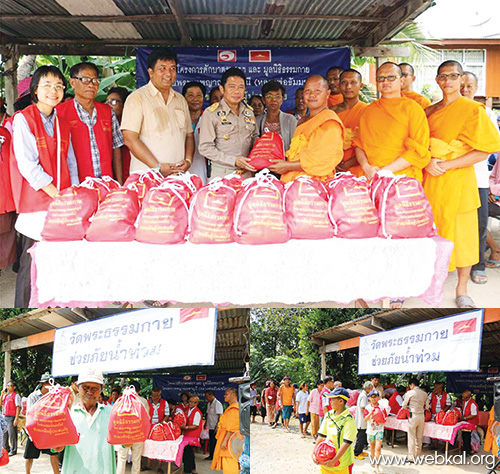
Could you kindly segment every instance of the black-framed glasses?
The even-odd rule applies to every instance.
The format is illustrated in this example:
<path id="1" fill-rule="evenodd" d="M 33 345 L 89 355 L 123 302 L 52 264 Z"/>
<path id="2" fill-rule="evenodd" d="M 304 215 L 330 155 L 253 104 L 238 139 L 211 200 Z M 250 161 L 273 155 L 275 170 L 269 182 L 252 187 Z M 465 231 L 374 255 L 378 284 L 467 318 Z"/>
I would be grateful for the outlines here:
<path id="1" fill-rule="evenodd" d="M 101 80 L 97 78 L 83 77 L 76 77 L 76 76 L 72 78 L 79 80 L 85 85 L 89 85 L 91 83 L 94 85 L 99 85 L 100 81 Z"/>
<path id="2" fill-rule="evenodd" d="M 450 74 L 440 74 L 436 76 L 436 77 L 439 82 L 443 82 L 450 78 L 451 81 L 455 81 L 462 75 L 459 73 L 452 73 Z"/>

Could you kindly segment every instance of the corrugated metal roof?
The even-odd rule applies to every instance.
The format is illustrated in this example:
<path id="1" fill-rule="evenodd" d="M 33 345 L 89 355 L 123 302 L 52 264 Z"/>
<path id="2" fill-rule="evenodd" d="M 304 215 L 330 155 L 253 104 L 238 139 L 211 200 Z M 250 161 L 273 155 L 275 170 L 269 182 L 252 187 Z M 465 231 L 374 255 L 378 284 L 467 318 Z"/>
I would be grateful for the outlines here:
<path id="1" fill-rule="evenodd" d="M 133 23 L 136 28 L 144 39 L 154 39 L 158 38 L 167 39 L 177 40 L 180 35 L 177 25 L 174 23 L 157 23 L 153 22 L 149 23 L 140 23 L 136 22 L 138 23 Z"/>
<path id="2" fill-rule="evenodd" d="M 114 0 L 117 6 L 122 10 L 125 15 L 142 14 L 149 14 L 147 13 L 156 14 L 171 13 L 167 2 L 165 1 L 160 2 L 157 0 Z"/>

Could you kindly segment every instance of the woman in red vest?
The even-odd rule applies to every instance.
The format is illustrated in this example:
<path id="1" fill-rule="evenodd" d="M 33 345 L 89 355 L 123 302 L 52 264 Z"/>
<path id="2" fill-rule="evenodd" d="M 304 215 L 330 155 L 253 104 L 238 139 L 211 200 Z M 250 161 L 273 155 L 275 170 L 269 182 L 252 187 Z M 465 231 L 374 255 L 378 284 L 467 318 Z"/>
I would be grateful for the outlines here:
<path id="1" fill-rule="evenodd" d="M 30 89 L 33 104 L 14 115 L 13 120 L 12 146 L 10 156 L 11 185 L 16 209 L 19 215 L 15 226 L 20 236 L 22 250 L 16 284 L 15 307 L 29 307 L 31 285 L 30 280 L 31 257 L 28 252 L 35 242 L 41 240 L 41 233 L 49 205 L 58 192 L 74 184 L 78 184 L 78 173 L 75 156 L 71 144 L 69 123 L 57 117 L 54 107 L 63 100 L 66 81 L 59 69 L 54 66 L 42 66 L 36 70 L 31 80 Z"/>
<path id="2" fill-rule="evenodd" d="M 177 406 L 176 408 L 180 408 L 185 414 L 187 418 L 188 412 L 190 408 L 188 401 L 191 395 L 187 392 L 183 392 L 181 395 L 181 401 Z"/>
<path id="3" fill-rule="evenodd" d="M 9 456 L 17 454 L 17 432 L 18 418 L 21 411 L 21 399 L 19 394 L 15 391 L 16 385 L 13 381 L 9 381 L 6 388 L 2 394 L 1 399 L 2 413 L 7 424 L 8 435 L 5 435 L 3 442 L 3 446 L 8 452 Z"/>

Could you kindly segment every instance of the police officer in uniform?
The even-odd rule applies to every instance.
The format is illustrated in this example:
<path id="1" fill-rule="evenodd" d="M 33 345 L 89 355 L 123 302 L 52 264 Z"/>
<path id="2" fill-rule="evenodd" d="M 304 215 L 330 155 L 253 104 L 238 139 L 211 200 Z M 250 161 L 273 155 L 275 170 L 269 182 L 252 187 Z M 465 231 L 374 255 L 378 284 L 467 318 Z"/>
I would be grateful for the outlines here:
<path id="1" fill-rule="evenodd" d="M 204 111 L 200 126 L 199 153 L 209 161 L 209 177 L 213 179 L 237 171 L 248 177 L 257 170 L 249 164 L 248 155 L 254 141 L 258 136 L 255 117 L 251 107 L 246 104 L 243 100 L 245 92 L 246 77 L 242 70 L 233 67 L 228 69 L 223 73 L 219 89 L 223 94 L 223 98 L 209 107 Z"/>

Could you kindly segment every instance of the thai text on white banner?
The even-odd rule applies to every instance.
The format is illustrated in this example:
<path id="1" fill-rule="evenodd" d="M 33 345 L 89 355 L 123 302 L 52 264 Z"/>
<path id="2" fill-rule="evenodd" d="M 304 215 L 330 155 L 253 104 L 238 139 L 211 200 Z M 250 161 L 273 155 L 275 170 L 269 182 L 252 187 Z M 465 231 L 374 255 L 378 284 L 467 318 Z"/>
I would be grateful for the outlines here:
<path id="1" fill-rule="evenodd" d="M 131 311 L 62 328 L 56 329 L 53 350 L 52 373 L 54 377 L 76 375 L 83 369 L 89 367 L 97 368 L 104 373 L 113 373 L 160 368 L 199 365 L 214 365 L 214 360 L 217 318 L 217 310 L 206 308 L 166 309 L 161 308 Z"/>
<path id="2" fill-rule="evenodd" d="M 479 371 L 484 310 L 477 310 L 457 315 L 414 324 L 365 336 L 360 337 L 358 370 L 358 374 L 433 372 L 438 371 Z"/>

